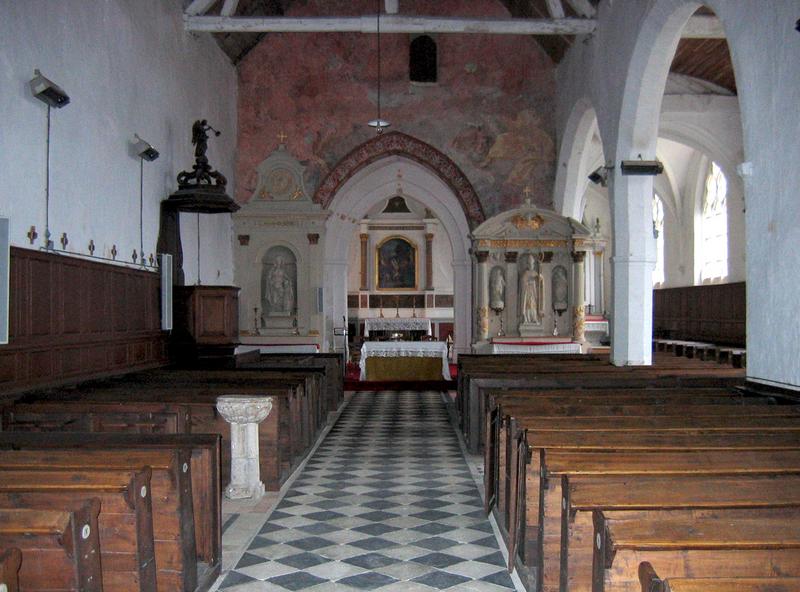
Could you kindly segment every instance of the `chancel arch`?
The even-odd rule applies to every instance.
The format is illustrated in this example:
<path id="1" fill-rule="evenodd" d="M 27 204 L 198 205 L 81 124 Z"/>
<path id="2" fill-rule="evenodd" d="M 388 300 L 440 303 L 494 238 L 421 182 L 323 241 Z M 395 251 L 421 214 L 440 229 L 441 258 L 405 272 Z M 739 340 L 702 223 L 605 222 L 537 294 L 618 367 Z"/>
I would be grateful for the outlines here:
<path id="1" fill-rule="evenodd" d="M 348 279 L 355 270 L 351 269 L 350 255 L 354 240 L 360 241 L 364 224 L 368 226 L 369 215 L 383 212 L 391 200 L 400 194 L 405 197 L 412 217 L 414 211 L 421 212 L 420 224 L 435 224 L 438 240 L 445 240 L 448 248 L 452 253 L 452 312 L 454 323 L 454 354 L 470 351 L 472 319 L 471 310 L 472 295 L 469 234 L 470 226 L 462 195 L 457 195 L 450 182 L 454 173 L 451 168 L 442 172 L 409 156 L 390 152 L 381 157 L 377 155 L 346 178 L 329 200 L 324 246 L 324 301 L 325 327 L 324 343 L 330 348 L 340 349 L 343 345 L 341 338 L 334 338 L 334 327 L 340 327 L 348 315 Z M 376 264 L 374 246 L 370 241 L 365 248 L 372 257 L 367 259 L 365 271 L 369 280 L 374 282 L 375 276 L 371 272 Z M 416 240 L 421 263 L 425 258 L 425 236 L 430 229 L 426 228 L 425 232 L 419 231 L 422 241 Z M 367 289 L 360 291 L 368 296 L 372 291 L 370 282 L 364 283 L 359 276 L 358 285 Z M 425 294 L 425 276 L 422 280 L 414 293 Z M 390 214 L 402 220 L 405 213 Z M 482 216 L 482 211 L 473 209 L 472 214 Z M 416 311 L 417 316 L 423 316 L 425 311 Z M 404 232 L 386 229 L 386 232 Z M 455 177 L 463 178 L 459 171 Z M 392 309 L 392 317 L 398 312 Z"/>

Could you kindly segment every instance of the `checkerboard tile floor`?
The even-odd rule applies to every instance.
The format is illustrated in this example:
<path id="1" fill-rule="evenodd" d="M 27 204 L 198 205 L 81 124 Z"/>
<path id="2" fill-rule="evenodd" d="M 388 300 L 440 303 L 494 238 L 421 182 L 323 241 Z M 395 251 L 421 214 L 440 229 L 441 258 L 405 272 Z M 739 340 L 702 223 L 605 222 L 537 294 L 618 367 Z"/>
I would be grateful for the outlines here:
<path id="1" fill-rule="evenodd" d="M 406 392 L 356 393 L 338 421 L 244 553 L 218 587 L 226 592 L 304 590 L 319 592 L 334 590 L 428 591 L 441 590 L 487 592 L 515 589 L 491 526 L 482 509 L 482 500 L 462 453 L 439 392 Z"/>

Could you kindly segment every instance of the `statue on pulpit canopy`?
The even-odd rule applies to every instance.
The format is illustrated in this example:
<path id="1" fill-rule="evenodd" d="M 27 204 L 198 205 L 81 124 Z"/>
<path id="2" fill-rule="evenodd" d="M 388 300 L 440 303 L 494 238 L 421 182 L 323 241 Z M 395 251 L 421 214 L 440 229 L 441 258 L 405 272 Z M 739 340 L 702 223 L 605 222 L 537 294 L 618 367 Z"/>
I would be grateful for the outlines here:
<path id="1" fill-rule="evenodd" d="M 529 253 L 524 258 L 522 263 L 526 266 L 525 270 L 520 277 L 521 310 L 522 324 L 535 324 L 541 322 L 543 293 L 543 279 L 537 268 L 536 260 L 533 254 Z"/>

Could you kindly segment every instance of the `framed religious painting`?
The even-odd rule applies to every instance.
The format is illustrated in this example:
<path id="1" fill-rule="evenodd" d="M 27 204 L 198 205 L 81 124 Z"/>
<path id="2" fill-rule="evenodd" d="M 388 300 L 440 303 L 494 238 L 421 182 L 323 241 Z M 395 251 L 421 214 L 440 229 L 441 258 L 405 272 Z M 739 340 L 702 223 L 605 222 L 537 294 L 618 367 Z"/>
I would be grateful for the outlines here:
<path id="1" fill-rule="evenodd" d="M 418 285 L 418 253 L 416 245 L 410 240 L 401 236 L 391 236 L 386 238 L 377 245 L 375 256 L 375 284 L 378 290 L 416 290 Z"/>

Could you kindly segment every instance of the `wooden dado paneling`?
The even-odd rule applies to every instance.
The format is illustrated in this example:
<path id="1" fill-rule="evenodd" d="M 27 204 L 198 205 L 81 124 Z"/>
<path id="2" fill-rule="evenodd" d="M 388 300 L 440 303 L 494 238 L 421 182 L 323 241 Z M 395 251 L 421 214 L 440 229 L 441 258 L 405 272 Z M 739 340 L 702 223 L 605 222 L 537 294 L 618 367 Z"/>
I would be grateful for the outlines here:
<path id="1" fill-rule="evenodd" d="M 663 289 L 653 290 L 654 318 L 654 334 L 676 339 L 695 340 L 731 345 L 746 346 L 746 291 L 744 282 Z"/>
<path id="2" fill-rule="evenodd" d="M 10 304 L 10 337 L 8 345 L 0 345 L 0 392 L 11 392 L 31 387 L 57 384 L 162 365 L 168 362 L 165 340 L 160 329 L 160 279 L 159 274 L 39 251 L 11 248 Z"/>

